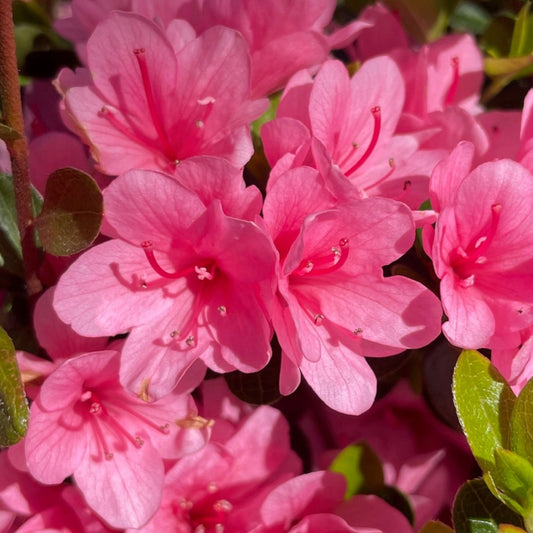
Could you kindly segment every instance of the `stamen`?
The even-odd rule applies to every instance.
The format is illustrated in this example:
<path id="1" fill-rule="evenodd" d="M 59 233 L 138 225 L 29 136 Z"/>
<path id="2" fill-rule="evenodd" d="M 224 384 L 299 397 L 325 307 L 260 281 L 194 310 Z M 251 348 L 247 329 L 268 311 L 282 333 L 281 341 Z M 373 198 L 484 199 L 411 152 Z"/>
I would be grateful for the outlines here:
<path id="1" fill-rule="evenodd" d="M 376 145 L 378 140 L 381 128 L 381 110 L 380 106 L 376 106 L 371 108 L 371 112 L 374 120 L 374 128 L 373 132 L 372 137 L 368 146 L 361 158 L 344 174 L 348 177 L 359 168 L 363 165 L 370 156 Z"/>
<path id="2" fill-rule="evenodd" d="M 153 90 L 147 64 L 145 52 L 145 48 L 139 48 L 132 51 L 135 55 L 140 71 L 149 112 L 159 140 L 162 142 L 164 149 L 163 151 L 170 161 L 173 161 L 177 159 L 171 146 L 163 127 L 159 111 L 156 105 L 153 93 Z"/>
<path id="3" fill-rule="evenodd" d="M 319 325 L 322 324 L 322 323 L 325 318 L 323 314 L 315 314 L 313 318 L 314 323 L 315 325 Z"/>
<path id="4" fill-rule="evenodd" d="M 161 276 L 170 279 L 177 279 L 182 277 L 190 273 L 198 267 L 190 267 L 181 271 L 172 273 L 165 270 L 160 266 L 155 257 L 153 249 L 153 245 L 151 241 L 145 241 L 140 244 L 147 258 L 150 265 L 154 270 L 157 273 Z"/>
<path id="5" fill-rule="evenodd" d="M 444 103 L 446 106 L 451 105 L 456 94 L 459 80 L 459 58 L 456 56 L 451 59 L 451 63 L 453 74 L 452 81 L 447 92 Z"/>
<path id="6" fill-rule="evenodd" d="M 191 413 L 188 417 L 184 419 L 176 420 L 175 423 L 178 427 L 183 428 L 188 428 L 201 429 L 208 428 L 212 427 L 216 422 L 212 419 L 206 419 L 198 415 Z"/>

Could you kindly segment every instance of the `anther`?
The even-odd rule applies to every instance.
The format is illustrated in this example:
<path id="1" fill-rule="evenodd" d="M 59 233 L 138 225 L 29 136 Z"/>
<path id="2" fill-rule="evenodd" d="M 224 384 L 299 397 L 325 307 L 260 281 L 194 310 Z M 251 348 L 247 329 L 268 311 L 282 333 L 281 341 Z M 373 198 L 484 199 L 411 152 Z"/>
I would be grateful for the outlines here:
<path id="1" fill-rule="evenodd" d="M 315 314 L 313 318 L 314 324 L 316 325 L 320 325 L 323 321 L 325 319 L 324 315 L 320 314 Z"/>
<path id="2" fill-rule="evenodd" d="M 218 489 L 218 487 L 216 483 L 214 482 L 209 482 L 207 486 L 207 490 L 209 493 L 213 493 L 217 491 Z"/>
<path id="3" fill-rule="evenodd" d="M 362 336 L 363 330 L 362 328 L 356 328 L 353 330 L 353 334 L 358 337 Z"/>
<path id="4" fill-rule="evenodd" d="M 141 437 L 137 436 L 136 435 L 135 440 L 136 446 L 139 448 L 143 446 L 144 442 L 144 441 Z"/>
<path id="5" fill-rule="evenodd" d="M 106 460 L 110 460 L 113 459 L 114 454 L 110 452 L 106 452 L 105 451 L 104 456 Z"/>
<path id="6" fill-rule="evenodd" d="M 222 305 L 218 307 L 217 310 L 221 316 L 226 316 L 227 312 L 226 306 Z"/>
<path id="7" fill-rule="evenodd" d="M 344 237 L 339 240 L 339 245 L 342 247 L 346 246 L 349 242 L 349 239 Z"/>
<path id="8" fill-rule="evenodd" d="M 192 335 L 191 335 L 187 337 L 185 341 L 187 345 L 188 346 L 192 346 L 195 341 L 195 337 Z"/>
<path id="9" fill-rule="evenodd" d="M 213 275 L 212 273 L 208 271 L 206 267 L 200 267 L 196 266 L 195 265 L 194 270 L 196 273 L 199 280 L 211 280 L 213 279 Z"/>

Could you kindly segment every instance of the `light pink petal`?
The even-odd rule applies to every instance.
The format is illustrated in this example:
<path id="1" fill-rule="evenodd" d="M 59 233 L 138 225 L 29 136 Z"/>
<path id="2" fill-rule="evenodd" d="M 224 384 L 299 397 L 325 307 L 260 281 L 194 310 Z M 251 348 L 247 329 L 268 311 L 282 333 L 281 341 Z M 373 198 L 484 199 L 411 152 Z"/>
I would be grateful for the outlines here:
<path id="1" fill-rule="evenodd" d="M 369 409 L 374 401 L 376 390 L 376 378 L 364 358 L 356 354 L 342 345 L 336 345 L 328 340 L 329 336 L 326 332 L 324 336 L 312 330 L 315 326 L 309 321 L 306 328 L 299 331 L 303 344 L 304 354 L 307 348 L 307 339 L 313 337 L 320 341 L 320 357 L 318 361 L 311 361 L 305 358 L 301 362 L 300 369 L 305 379 L 320 399 L 331 408 L 339 412 L 354 415 L 358 415 Z"/>
<path id="2" fill-rule="evenodd" d="M 330 208 L 334 205 L 334 198 L 325 187 L 322 179 L 316 170 L 306 167 L 298 167 L 280 175 L 276 183 L 268 192 L 263 209 L 263 214 L 267 228 L 283 258 L 287 253 L 290 246 L 296 237 L 305 218 L 310 214 Z M 298 195 L 294 195 L 294 191 L 299 191 Z"/>
<path id="3" fill-rule="evenodd" d="M 330 274 L 325 281 L 309 290 L 300 287 L 299 291 L 316 301 L 321 313 L 327 322 L 340 326 L 358 343 L 360 352 L 367 356 L 373 355 L 378 356 L 389 355 L 411 348 L 419 348 L 426 345 L 438 336 L 440 329 L 441 307 L 438 298 L 421 284 L 399 275 L 381 279 L 370 274 L 351 278 L 336 277 Z"/>
<path id="4" fill-rule="evenodd" d="M 229 364 L 231 369 L 236 369 L 246 372 L 255 372 L 266 366 L 271 356 L 270 340 L 272 335 L 271 328 L 265 315 L 265 310 L 254 294 L 253 288 L 247 284 L 235 283 L 223 283 L 219 281 L 210 294 L 210 302 L 205 314 L 207 326 L 218 343 L 221 357 Z"/>
<path id="5" fill-rule="evenodd" d="M 61 409 L 59 405 L 57 410 L 51 411 L 44 409 L 39 399 L 32 403 L 30 415 L 30 421 L 25 441 L 25 446 L 28 468 L 33 477 L 42 483 L 51 484 L 56 484 L 60 483 L 77 469 L 85 456 L 88 445 L 88 436 L 84 426 L 85 422 L 81 416 L 69 407 Z"/>
<path id="6" fill-rule="evenodd" d="M 331 154 L 335 153 L 339 132 L 347 117 L 352 120 L 349 106 L 351 101 L 350 88 L 350 79 L 345 66 L 339 61 L 330 60 L 324 63 L 315 78 L 309 101 L 309 112 L 312 134 L 321 141 Z"/>
<path id="7" fill-rule="evenodd" d="M 310 133 L 306 126 L 298 120 L 290 117 L 280 117 L 264 124 L 261 129 L 261 137 L 264 147 L 266 157 L 271 167 L 287 153 L 295 153 L 299 147 L 310 139 Z"/>
<path id="8" fill-rule="evenodd" d="M 97 163 L 97 167 L 101 172 L 112 175 L 120 174 L 132 168 L 159 168 L 168 166 L 168 160 L 151 141 L 140 139 L 134 129 L 128 130 L 128 118 L 117 108 L 108 106 L 107 101 L 102 98 L 94 87 L 75 87 L 67 91 L 65 102 L 67 111 L 73 124 L 73 128 L 90 147 L 92 157 Z M 114 114 L 117 121 L 125 127 L 116 128 L 112 126 L 105 114 L 101 113 L 103 106 L 107 106 L 108 111 Z"/>
<path id="9" fill-rule="evenodd" d="M 34 313 L 34 326 L 36 334 L 40 344 L 47 352 L 52 359 L 61 359 L 70 357 L 78 353 L 102 350 L 107 346 L 108 337 L 83 337 L 74 332 L 71 327 L 60 320 L 52 306 L 55 288 L 51 288 L 41 295 L 35 306 Z"/>
<path id="10" fill-rule="evenodd" d="M 56 289 L 54 297 L 54 307 L 60 318 L 72 326 L 75 331 L 83 335 L 94 336 L 113 335 L 127 331 L 130 327 L 152 321 L 166 314 L 173 304 L 173 299 L 162 297 L 166 290 L 172 291 L 176 281 L 162 283 L 160 277 L 149 264 L 141 248 L 116 240 L 112 240 L 90 249 L 73 264 L 62 277 Z"/>
<path id="11" fill-rule="evenodd" d="M 350 80 L 350 92 L 349 107 L 346 103 L 340 109 L 338 118 L 343 124 L 339 139 L 333 157 L 345 172 L 358 163 L 366 150 L 370 145 L 376 126 L 372 111 L 377 105 L 380 109 L 381 120 L 377 142 L 376 149 L 384 145 L 393 134 L 396 129 L 403 106 L 405 89 L 403 79 L 398 68 L 392 59 L 385 56 L 366 61 L 361 68 Z M 368 161 L 360 168 L 367 168 L 371 166 Z M 354 150 L 354 143 L 358 146 Z M 349 119 L 345 118 L 348 113 Z"/>
<path id="12" fill-rule="evenodd" d="M 454 205 L 458 187 L 471 170 L 474 156 L 474 145 L 466 141 L 461 141 L 449 156 L 438 164 L 433 171 L 430 182 L 430 198 L 433 209 L 438 212 L 442 210 L 449 205 Z"/>
<path id="13" fill-rule="evenodd" d="M 125 343 L 122 353 L 120 372 L 120 381 L 125 388 L 134 394 L 147 394 L 152 400 L 160 398 L 171 391 L 176 385 L 178 380 L 193 364 L 207 347 L 210 339 L 203 336 L 197 340 L 196 346 L 188 346 L 185 339 L 174 340 L 177 334 L 172 335 L 182 322 L 181 318 L 191 311 L 185 300 L 181 300 L 184 305 L 178 305 L 168 312 L 168 317 L 162 318 L 156 324 L 152 323 L 134 328 Z"/>
<path id="14" fill-rule="evenodd" d="M 449 320 L 443 324 L 442 329 L 447 338 L 454 345 L 466 349 L 478 349 L 486 346 L 495 329 L 494 315 L 477 290 L 475 286 L 464 288 L 459 286 L 453 275 L 445 275 L 441 281 L 441 296 L 443 308 Z"/>
<path id="15" fill-rule="evenodd" d="M 331 512 L 333 508 L 343 500 L 346 487 L 346 481 L 342 475 L 329 471 L 319 471 L 295 477 L 274 489 L 266 498 L 261 508 L 261 518 L 266 525 L 293 523 L 297 519 L 302 518 L 309 514 L 324 513 Z"/>
<path id="16" fill-rule="evenodd" d="M 167 251 L 176 245 L 174 239 L 183 241 L 190 225 L 206 210 L 198 195 L 167 175 L 154 171 L 131 170 L 113 181 L 104 191 L 104 199 L 106 222 L 112 226 L 121 238 L 139 247 L 143 241 L 151 241 L 155 249 Z"/>
<path id="17" fill-rule="evenodd" d="M 74 474 L 74 478 L 78 486 L 83 493 L 88 505 L 111 526 L 117 528 L 138 528 L 144 525 L 158 509 L 161 500 L 164 477 L 163 463 L 148 441 L 141 448 L 129 447 L 121 453 L 115 453 L 111 459 L 107 460 L 101 459 L 96 461 L 92 458 L 93 454 L 98 455 L 98 450 L 91 450 Z"/>
<path id="18" fill-rule="evenodd" d="M 140 67 L 134 51 L 144 49 L 154 100 L 159 105 L 172 98 L 177 78 L 177 69 L 174 51 L 159 27 L 144 17 L 136 14 L 115 12 L 110 15 L 96 28 L 88 42 L 87 47 L 89 59 L 89 68 L 99 92 L 106 101 L 124 111 L 146 136 L 153 139 L 157 136 L 150 113 L 143 84 Z M 158 109 L 163 119 L 168 108 Z"/>
<path id="19" fill-rule="evenodd" d="M 245 187 L 242 170 L 237 169 L 221 158 L 204 156 L 190 158 L 182 162 L 176 169 L 173 176 L 180 183 L 197 194 L 206 207 L 216 199 L 220 200 L 224 213 L 229 216 L 249 220 L 253 220 L 255 216 L 259 214 L 262 204 L 262 196 L 256 187 Z"/>
<path id="20" fill-rule="evenodd" d="M 325 37 L 315 32 L 309 31 L 301 31 L 280 37 L 269 42 L 263 47 L 252 54 L 252 95 L 256 97 L 267 95 L 282 87 L 289 77 L 298 70 L 320 64 L 326 59 L 329 50 L 328 43 Z M 276 67 L 272 68 L 273 63 Z"/>
<path id="21" fill-rule="evenodd" d="M 326 531 L 329 533 L 383 533 L 379 530 L 366 528 L 356 528 L 352 527 L 342 518 L 333 514 L 315 514 L 306 517 L 295 526 L 290 529 L 288 533 L 322 533 Z"/>
<path id="22" fill-rule="evenodd" d="M 345 519 L 349 524 L 358 528 L 377 528 L 383 533 L 413 533 L 413 529 L 410 525 L 406 517 L 399 511 L 388 504 L 379 497 L 372 495 L 367 496 L 357 495 L 352 498 L 337 508 L 336 513 Z"/>

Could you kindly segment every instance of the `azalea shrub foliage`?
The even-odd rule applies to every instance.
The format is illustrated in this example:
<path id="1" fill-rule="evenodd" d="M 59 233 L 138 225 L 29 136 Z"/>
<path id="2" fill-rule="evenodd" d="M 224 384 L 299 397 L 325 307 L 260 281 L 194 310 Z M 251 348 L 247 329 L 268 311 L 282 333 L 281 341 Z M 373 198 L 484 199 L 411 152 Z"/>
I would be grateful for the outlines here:
<path id="1" fill-rule="evenodd" d="M 25 129 L 17 132 L 3 115 L 0 152 L 1 272 L 0 395 L 0 531 L 240 533 L 366 533 L 533 532 L 533 92 L 528 91 L 533 70 L 533 10 L 524 2 L 269 0 L 75 0 L 63 2 L 12 2 Z M 26 136 L 34 215 L 28 226 L 38 253 L 32 291 L 26 275 L 30 261 L 16 229 L 20 175 L 11 144 Z"/>

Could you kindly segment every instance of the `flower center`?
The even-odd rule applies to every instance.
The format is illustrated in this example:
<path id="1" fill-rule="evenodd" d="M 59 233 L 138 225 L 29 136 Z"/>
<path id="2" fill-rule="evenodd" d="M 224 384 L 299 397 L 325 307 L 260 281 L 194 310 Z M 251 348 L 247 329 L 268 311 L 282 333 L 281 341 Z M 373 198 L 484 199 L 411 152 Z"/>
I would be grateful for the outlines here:
<path id="1" fill-rule="evenodd" d="M 452 252 L 450 256 L 450 264 L 459 279 L 460 287 L 467 288 L 474 285 L 476 271 L 479 266 L 485 264 L 487 261 L 486 253 L 495 235 L 500 220 L 502 205 L 494 203 L 491 207 L 491 217 L 476 239 L 471 242 L 465 249 L 461 246 L 456 247 Z"/>
<path id="2" fill-rule="evenodd" d="M 207 485 L 204 496 L 195 501 L 184 498 L 173 504 L 174 514 L 189 522 L 190 524 L 192 533 L 224 533 L 229 515 L 234 506 L 226 499 L 217 494 L 218 488 L 216 484 L 212 482 Z"/>

